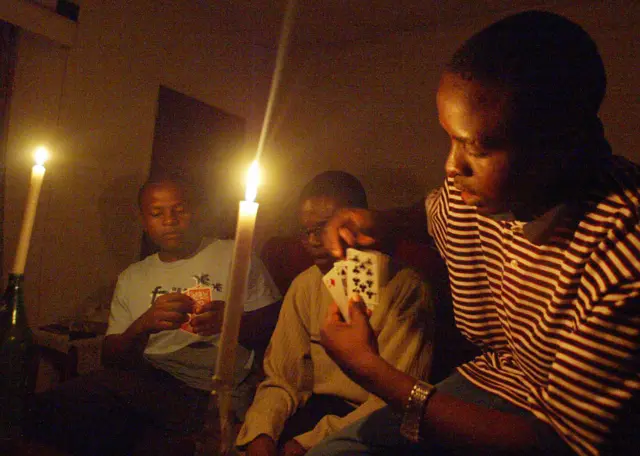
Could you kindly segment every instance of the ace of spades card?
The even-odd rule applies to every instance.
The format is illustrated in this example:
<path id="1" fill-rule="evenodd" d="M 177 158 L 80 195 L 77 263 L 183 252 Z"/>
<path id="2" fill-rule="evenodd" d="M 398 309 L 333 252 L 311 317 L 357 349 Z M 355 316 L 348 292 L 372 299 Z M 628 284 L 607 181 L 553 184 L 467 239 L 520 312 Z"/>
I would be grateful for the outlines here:
<path id="1" fill-rule="evenodd" d="M 388 275 L 388 257 L 380 252 L 376 251 L 365 251 L 349 248 L 347 251 L 347 286 L 346 288 L 348 297 L 357 293 L 366 305 L 369 310 L 373 311 L 380 301 L 380 294 L 387 281 Z"/>
<path id="2" fill-rule="evenodd" d="M 189 288 L 183 291 L 183 294 L 187 295 L 193 299 L 195 303 L 194 310 L 194 314 L 190 314 L 189 315 L 189 320 L 181 325 L 181 329 L 188 332 L 194 333 L 193 328 L 190 323 L 191 317 L 196 313 L 197 313 L 208 303 L 212 301 L 212 291 L 211 287 L 199 285 Z"/>

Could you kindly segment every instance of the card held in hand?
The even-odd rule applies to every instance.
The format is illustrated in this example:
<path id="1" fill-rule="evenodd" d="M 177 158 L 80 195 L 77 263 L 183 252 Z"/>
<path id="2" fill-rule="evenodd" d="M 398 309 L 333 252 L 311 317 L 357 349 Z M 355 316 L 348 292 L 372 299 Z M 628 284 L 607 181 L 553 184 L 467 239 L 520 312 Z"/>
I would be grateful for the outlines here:
<path id="1" fill-rule="evenodd" d="M 369 310 L 374 311 L 380 300 L 380 294 L 388 279 L 388 265 L 389 257 L 379 251 L 367 250 L 360 250 L 349 248 L 347 251 L 347 296 L 358 294 L 366 305 Z"/>
<path id="2" fill-rule="evenodd" d="M 345 292 L 346 295 L 347 293 L 347 274 L 348 270 L 349 262 L 345 260 L 346 261 L 337 261 L 335 262 L 333 267 L 338 273 L 341 279 Z"/>
<path id="3" fill-rule="evenodd" d="M 181 329 L 188 332 L 194 333 L 193 327 L 191 326 L 190 321 L 191 317 L 196 313 L 200 312 L 204 306 L 212 300 L 212 289 L 207 286 L 201 286 L 199 285 L 194 287 L 189 288 L 183 291 L 183 295 L 184 294 L 191 297 L 195 302 L 194 313 L 189 315 L 189 320 L 181 325 Z"/>
<path id="4" fill-rule="evenodd" d="M 338 307 L 345 321 L 350 322 L 348 304 L 348 298 L 345 286 L 346 278 L 344 278 L 345 272 L 342 264 L 336 265 L 337 263 L 346 263 L 341 261 L 336 263 L 332 269 L 328 273 L 323 276 L 323 282 L 327 288 Z"/>

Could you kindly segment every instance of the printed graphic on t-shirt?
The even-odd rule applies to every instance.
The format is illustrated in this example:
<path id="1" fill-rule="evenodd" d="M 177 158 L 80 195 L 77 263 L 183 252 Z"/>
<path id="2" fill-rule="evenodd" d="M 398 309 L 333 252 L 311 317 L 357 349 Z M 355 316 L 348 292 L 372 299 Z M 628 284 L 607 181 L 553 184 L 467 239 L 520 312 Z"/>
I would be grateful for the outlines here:
<path id="1" fill-rule="evenodd" d="M 190 288 L 172 287 L 169 290 L 161 286 L 156 286 L 150 293 L 151 299 L 150 306 L 154 303 L 157 298 L 163 295 L 174 292 L 183 293 L 192 298 L 195 302 L 194 313 L 189 314 L 189 320 L 181 326 L 181 329 L 190 332 L 194 332 L 189 322 L 192 316 L 200 312 L 202 308 L 213 300 L 213 292 L 223 292 L 223 285 L 219 282 L 212 282 L 209 274 L 205 273 L 191 277 L 195 280 L 196 285 Z"/>

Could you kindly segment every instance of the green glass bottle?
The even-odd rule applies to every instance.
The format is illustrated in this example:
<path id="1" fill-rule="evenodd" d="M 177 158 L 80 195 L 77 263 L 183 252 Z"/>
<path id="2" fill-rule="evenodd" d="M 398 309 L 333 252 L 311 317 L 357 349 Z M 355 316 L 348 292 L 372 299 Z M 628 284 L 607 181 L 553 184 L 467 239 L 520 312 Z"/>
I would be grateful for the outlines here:
<path id="1" fill-rule="evenodd" d="M 6 447 L 21 436 L 27 397 L 33 386 L 34 372 L 33 368 L 34 352 L 33 335 L 28 325 L 24 299 L 23 283 L 24 275 L 20 274 L 10 274 L 0 311 L 0 447 Z"/>

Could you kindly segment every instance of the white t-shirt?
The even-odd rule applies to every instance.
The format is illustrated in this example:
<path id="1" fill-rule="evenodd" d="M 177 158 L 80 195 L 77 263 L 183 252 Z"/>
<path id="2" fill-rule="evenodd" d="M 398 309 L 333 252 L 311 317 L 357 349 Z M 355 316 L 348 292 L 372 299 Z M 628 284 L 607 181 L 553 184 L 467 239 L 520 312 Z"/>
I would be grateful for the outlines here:
<path id="1" fill-rule="evenodd" d="M 121 334 L 138 318 L 151 307 L 152 303 L 160 296 L 172 292 L 182 292 L 197 285 L 211 288 L 212 300 L 225 300 L 227 295 L 228 279 L 234 240 L 214 240 L 207 244 L 193 257 L 173 262 L 164 262 L 155 254 L 133 264 L 120 274 L 112 301 L 107 334 Z M 179 329 L 159 332 L 150 336 L 144 355 L 155 366 L 166 371 L 195 388 L 211 390 L 211 378 L 215 369 L 219 335 L 201 336 Z M 271 304 L 280 299 L 280 294 L 260 259 L 253 254 L 250 268 L 245 311 L 253 311 Z M 251 352 L 242 346 L 237 346 L 237 377 L 243 375 L 242 370 L 251 360 Z"/>

